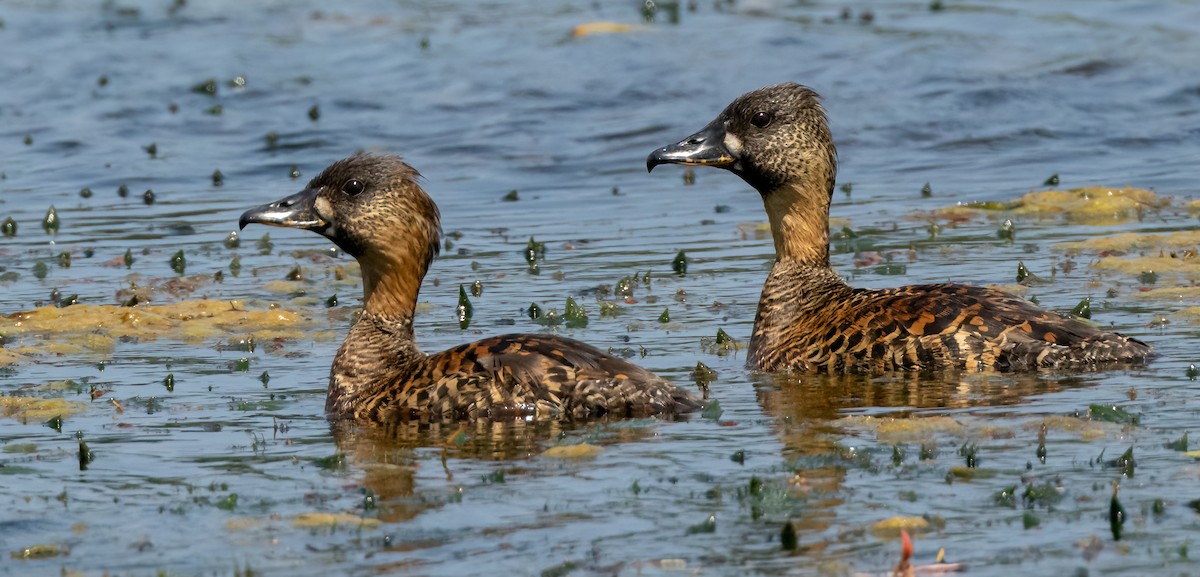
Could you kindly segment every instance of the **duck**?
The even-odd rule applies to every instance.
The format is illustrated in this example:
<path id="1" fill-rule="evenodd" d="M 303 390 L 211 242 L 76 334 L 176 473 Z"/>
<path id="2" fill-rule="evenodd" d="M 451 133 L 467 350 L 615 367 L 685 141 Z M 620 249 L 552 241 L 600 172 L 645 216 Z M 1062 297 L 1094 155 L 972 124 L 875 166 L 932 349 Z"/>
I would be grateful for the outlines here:
<path id="1" fill-rule="evenodd" d="M 662 164 L 717 167 L 736 174 L 761 195 L 777 255 L 763 287 L 747 352 L 747 365 L 760 371 L 867 372 L 959 369 L 1009 371 L 1049 369 L 1084 369 L 1106 365 L 1142 363 L 1154 355 L 1152 347 L 1141 340 L 1101 329 L 1085 321 L 1046 310 L 1022 298 L 997 289 L 954 283 L 925 284 L 875 290 L 849 286 L 830 266 L 829 213 L 837 172 L 838 156 L 819 94 L 809 87 L 791 82 L 763 87 L 740 96 L 698 132 L 678 142 L 654 150 L 645 161 L 649 171 Z"/>
<path id="2" fill-rule="evenodd" d="M 246 211 L 238 220 L 241 230 L 251 223 L 308 230 L 324 236 L 358 261 L 362 273 L 363 307 L 332 362 L 325 408 L 328 418 L 369 422 L 404 420 L 437 421 L 481 419 L 568 420 L 610 416 L 670 416 L 695 410 L 700 404 L 691 393 L 641 367 L 576 340 L 548 334 L 510 334 L 494 336 L 428 355 L 420 351 L 414 336 L 413 318 L 421 284 L 441 245 L 440 212 L 419 182 L 420 174 L 397 155 L 359 153 L 331 164 L 298 193 Z"/>

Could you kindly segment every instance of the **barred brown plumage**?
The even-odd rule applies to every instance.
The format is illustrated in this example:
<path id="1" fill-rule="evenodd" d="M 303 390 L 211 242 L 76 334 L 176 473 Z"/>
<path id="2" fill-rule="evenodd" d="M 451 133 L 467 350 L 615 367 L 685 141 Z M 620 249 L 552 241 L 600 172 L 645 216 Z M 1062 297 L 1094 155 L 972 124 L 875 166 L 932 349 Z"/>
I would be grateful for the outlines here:
<path id="1" fill-rule="evenodd" d="M 334 358 L 325 410 L 330 417 L 372 421 L 409 418 L 433 421 L 463 419 L 580 419 L 599 416 L 641 416 L 683 413 L 699 408 L 694 395 L 642 368 L 575 340 L 550 335 L 518 334 L 495 336 L 427 356 L 418 349 L 413 332 L 413 315 L 421 282 L 440 246 L 440 216 L 437 207 L 417 182 L 419 174 L 398 156 L 358 154 L 332 164 L 308 184 L 305 191 L 243 213 L 239 226 L 255 223 L 306 229 L 322 234 L 358 260 L 363 273 L 364 309 Z"/>
<path id="2" fill-rule="evenodd" d="M 1000 290 L 957 284 L 930 284 L 879 290 L 851 288 L 830 268 L 828 236 L 829 211 L 837 168 L 837 154 L 819 98 L 813 90 L 793 82 L 765 87 L 739 97 L 701 131 L 677 143 L 656 150 L 647 158 L 647 169 L 666 163 L 713 166 L 735 172 L 762 195 L 778 255 L 762 291 L 748 352 L 748 365 L 759 370 L 853 371 L 914 370 L 938 368 L 1016 370 L 1043 368 L 1086 368 L 1115 363 L 1142 363 L 1154 354 L 1150 345 L 1041 308 L 1030 302 Z"/>

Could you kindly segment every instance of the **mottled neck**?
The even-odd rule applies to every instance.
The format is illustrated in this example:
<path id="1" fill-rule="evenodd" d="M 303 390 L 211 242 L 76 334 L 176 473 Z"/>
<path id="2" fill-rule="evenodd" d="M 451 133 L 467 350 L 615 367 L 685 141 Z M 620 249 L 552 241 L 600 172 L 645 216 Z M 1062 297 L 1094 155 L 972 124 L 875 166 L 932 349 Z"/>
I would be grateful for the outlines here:
<path id="1" fill-rule="evenodd" d="M 802 182 L 784 183 L 762 197 L 768 217 L 779 263 L 801 266 L 829 267 L 828 222 L 830 195 L 827 189 Z"/>

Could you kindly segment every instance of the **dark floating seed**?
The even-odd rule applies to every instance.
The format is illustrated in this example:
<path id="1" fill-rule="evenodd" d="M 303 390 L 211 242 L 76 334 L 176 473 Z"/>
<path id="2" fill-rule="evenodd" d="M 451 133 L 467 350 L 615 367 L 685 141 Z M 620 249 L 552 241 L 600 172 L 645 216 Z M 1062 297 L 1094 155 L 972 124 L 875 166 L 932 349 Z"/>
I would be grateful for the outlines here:
<path id="1" fill-rule="evenodd" d="M 52 204 L 49 208 L 42 221 L 42 226 L 46 233 L 51 234 L 56 234 L 60 227 L 60 221 L 55 207 Z"/>
<path id="2" fill-rule="evenodd" d="M 156 158 L 158 150 L 156 143 L 152 143 L 142 148 L 148 153 L 151 158 Z"/>
<path id="3" fill-rule="evenodd" d="M 1059 176 L 1056 172 L 1044 181 L 1043 185 L 1048 186 L 1057 186 L 1060 182 Z"/>
<path id="4" fill-rule="evenodd" d="M 23 141 L 25 145 L 29 146 L 33 144 L 33 140 L 32 136 L 27 134 L 24 138 Z"/>
<path id="5" fill-rule="evenodd" d="M 478 297 L 482 296 L 483 290 L 483 286 L 481 281 L 477 280 L 471 284 L 471 288 L 470 292 L 472 297 Z"/>
<path id="6" fill-rule="evenodd" d="M 178 105 L 175 103 L 171 103 L 168 105 L 168 109 L 171 114 L 174 114 L 178 112 Z"/>
<path id="7" fill-rule="evenodd" d="M 73 294 L 60 300 L 56 305 L 56 306 L 60 308 L 64 308 L 78 304 L 79 299 L 77 294 Z"/>
<path id="8" fill-rule="evenodd" d="M 61 299 L 61 293 L 57 287 L 53 288 L 49 296 L 49 300 L 53 303 L 58 303 Z"/>
<path id="9" fill-rule="evenodd" d="M 790 551 L 796 550 L 798 546 L 798 538 L 794 527 L 790 521 L 784 523 L 780 537 L 783 550 Z"/>
<path id="10" fill-rule="evenodd" d="M 717 332 L 715 341 L 717 345 L 728 345 L 733 343 L 734 339 L 727 334 L 723 329 L 719 328 Z"/>
<path id="11" fill-rule="evenodd" d="M 670 322 L 669 309 L 664 309 L 664 311 L 659 315 L 658 320 L 659 323 L 666 323 Z"/>
<path id="12" fill-rule="evenodd" d="M 1109 518 L 1111 531 L 1115 541 L 1121 541 L 1123 525 L 1126 519 L 1126 512 L 1120 502 L 1118 497 L 1119 489 L 1119 483 L 1113 480 L 1113 492 L 1110 501 Z"/>
<path id="13" fill-rule="evenodd" d="M 58 254 L 58 263 L 61 268 L 70 268 L 71 264 L 71 254 L 65 251 Z"/>
<path id="14" fill-rule="evenodd" d="M 1144 271 L 1139 275 L 1139 282 L 1142 284 L 1151 285 L 1156 283 L 1158 279 L 1157 273 L 1152 270 Z"/>
<path id="15" fill-rule="evenodd" d="M 183 250 L 179 250 L 170 258 L 170 265 L 173 271 L 180 275 L 184 274 L 186 267 L 186 259 Z"/>
<path id="16" fill-rule="evenodd" d="M 1189 366 L 1185 373 L 1188 378 L 1193 381 L 1200 377 L 1200 369 L 1194 364 L 1189 364 Z"/>
<path id="17" fill-rule="evenodd" d="M 80 196 L 85 199 L 88 199 L 92 197 L 93 193 L 91 189 L 87 187 L 85 187 L 80 190 Z"/>
<path id="18" fill-rule="evenodd" d="M 286 280 L 291 281 L 298 281 L 303 280 L 303 275 L 301 267 L 297 264 L 286 276 Z"/>
<path id="19" fill-rule="evenodd" d="M 308 116 L 310 120 L 315 121 L 319 120 L 320 116 L 320 111 L 318 105 L 313 105 L 308 111 Z"/>
<path id="20" fill-rule="evenodd" d="M 224 177 L 221 171 L 218 169 L 213 172 L 211 177 L 213 186 L 217 187 L 222 186 L 224 181 Z"/>
<path id="21" fill-rule="evenodd" d="M 710 383 L 717 380 L 718 376 L 717 372 L 701 362 L 697 362 L 696 366 L 692 372 L 692 377 L 696 384 L 702 388 L 704 388 Z"/>
<path id="22" fill-rule="evenodd" d="M 545 248 L 544 243 L 535 241 L 534 237 L 530 237 L 529 243 L 528 243 L 524 253 L 524 258 L 528 264 L 533 265 L 538 260 L 544 260 L 545 256 Z"/>
<path id="23" fill-rule="evenodd" d="M 541 307 L 536 303 L 531 303 L 531 304 L 526 311 L 526 315 L 527 314 L 531 320 L 539 320 L 543 315 Z"/>
<path id="24" fill-rule="evenodd" d="M 264 137 L 265 142 L 268 149 L 275 149 L 278 143 L 279 136 L 277 132 L 272 131 L 267 133 Z"/>
<path id="25" fill-rule="evenodd" d="M 922 188 L 920 192 L 922 197 L 932 197 L 932 189 L 930 183 L 926 182 Z"/>
<path id="26" fill-rule="evenodd" d="M 430 47 L 430 40 L 428 36 L 424 36 L 420 39 L 419 46 L 421 50 L 428 50 Z"/>
<path id="27" fill-rule="evenodd" d="M 94 461 L 94 454 L 82 438 L 82 434 L 80 434 L 78 443 L 78 453 L 79 469 L 82 471 L 87 470 L 89 464 Z"/>
<path id="28" fill-rule="evenodd" d="M 151 189 L 147 189 L 143 194 L 143 200 L 144 204 L 149 205 L 153 205 L 156 200 L 156 195 Z"/>
<path id="29" fill-rule="evenodd" d="M 518 190 L 514 189 L 504 195 L 501 200 L 508 202 L 515 202 L 520 200 Z"/>
<path id="30" fill-rule="evenodd" d="M 220 270 L 216 270 L 213 275 L 213 281 L 217 283 L 222 283 L 224 279 L 224 271 Z"/>
<path id="31" fill-rule="evenodd" d="M 119 197 L 123 198 L 127 197 L 129 193 L 129 187 L 125 184 L 121 184 L 118 188 L 117 192 Z"/>
<path id="32" fill-rule="evenodd" d="M 134 257 L 133 257 L 131 249 L 127 249 L 123 257 L 123 262 L 127 269 L 130 268 L 135 261 Z"/>
<path id="33" fill-rule="evenodd" d="M 98 86 L 103 87 L 107 86 L 107 85 L 109 81 L 107 76 L 106 75 L 102 75 L 98 78 L 97 82 Z"/>
<path id="34" fill-rule="evenodd" d="M 260 382 L 264 385 L 264 387 L 268 385 L 270 378 L 268 371 L 264 370 L 261 374 L 259 378 Z"/>
<path id="35" fill-rule="evenodd" d="M 54 430 L 59 433 L 63 432 L 62 431 L 63 419 L 61 416 L 55 416 L 46 421 L 46 426 Z"/>
<path id="36" fill-rule="evenodd" d="M 164 379 L 163 383 L 165 387 L 168 392 L 173 392 L 175 387 L 175 378 L 173 373 L 169 373 Z"/>
<path id="37" fill-rule="evenodd" d="M 229 265 L 229 269 L 231 273 L 234 277 L 238 277 L 241 269 L 240 261 L 240 257 L 234 257 L 231 261 Z"/>
<path id="38" fill-rule="evenodd" d="M 335 294 L 326 299 L 325 304 L 327 308 L 332 308 L 338 306 L 338 298 L 337 294 Z"/>
<path id="39" fill-rule="evenodd" d="M 18 228 L 17 222 L 11 217 L 6 217 L 2 224 L 0 222 L 0 233 L 2 233 L 4 237 L 11 238 L 16 236 Z"/>
<path id="40" fill-rule="evenodd" d="M 138 297 L 135 293 L 131 298 L 124 302 L 122 306 L 127 307 L 136 307 L 140 302 Z"/>
<path id="41" fill-rule="evenodd" d="M 207 109 L 205 112 L 210 115 L 217 116 L 223 114 L 223 105 L 217 104 Z"/>

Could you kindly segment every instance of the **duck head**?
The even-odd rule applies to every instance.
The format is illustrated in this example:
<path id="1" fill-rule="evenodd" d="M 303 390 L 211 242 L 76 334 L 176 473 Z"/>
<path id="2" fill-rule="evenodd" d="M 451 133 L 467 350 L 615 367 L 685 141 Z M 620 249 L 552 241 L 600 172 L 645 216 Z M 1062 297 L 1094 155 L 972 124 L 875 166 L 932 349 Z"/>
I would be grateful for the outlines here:
<path id="1" fill-rule="evenodd" d="M 363 272 L 365 298 L 368 309 L 372 309 L 372 296 L 380 287 L 388 290 L 376 303 L 383 308 L 410 308 L 414 305 L 420 282 L 440 247 L 440 216 L 436 205 L 418 184 L 419 173 L 397 156 L 357 154 L 330 165 L 298 193 L 247 211 L 239 219 L 240 229 L 251 223 L 311 230 L 327 238 L 359 261 Z"/>
<path id="2" fill-rule="evenodd" d="M 816 92 L 797 83 L 783 83 L 762 88 L 743 95 L 732 102 L 712 121 L 698 132 L 678 142 L 655 150 L 647 159 L 648 171 L 661 164 L 719 167 L 735 173 L 766 197 L 784 185 L 801 185 L 832 194 L 837 164 L 836 150 L 829 132 L 826 116 Z"/>

